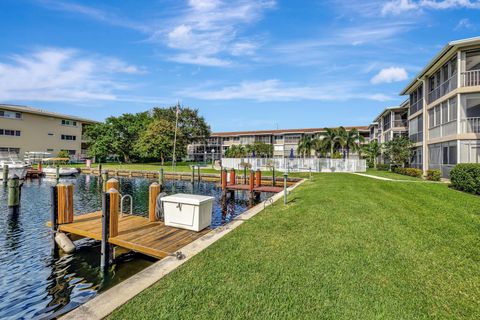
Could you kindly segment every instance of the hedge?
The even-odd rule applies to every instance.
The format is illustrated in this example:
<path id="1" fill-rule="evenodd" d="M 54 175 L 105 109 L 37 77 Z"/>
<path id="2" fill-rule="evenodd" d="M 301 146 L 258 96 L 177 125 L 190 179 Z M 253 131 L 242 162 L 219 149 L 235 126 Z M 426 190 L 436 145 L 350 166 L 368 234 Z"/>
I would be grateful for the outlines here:
<path id="1" fill-rule="evenodd" d="M 441 171 L 437 169 L 430 169 L 432 170 L 427 170 L 427 172 L 426 179 L 432 181 L 440 181 L 441 177 Z"/>
<path id="2" fill-rule="evenodd" d="M 407 168 L 397 167 L 392 170 L 396 173 L 409 176 L 420 178 L 422 177 L 423 171 L 419 169 L 413 168 Z"/>
<path id="3" fill-rule="evenodd" d="M 389 171 L 390 169 L 390 165 L 388 164 L 377 164 L 376 169 L 382 171 Z"/>
<path id="4" fill-rule="evenodd" d="M 451 186 L 458 190 L 475 194 L 480 194 L 480 164 L 458 164 L 450 171 Z"/>

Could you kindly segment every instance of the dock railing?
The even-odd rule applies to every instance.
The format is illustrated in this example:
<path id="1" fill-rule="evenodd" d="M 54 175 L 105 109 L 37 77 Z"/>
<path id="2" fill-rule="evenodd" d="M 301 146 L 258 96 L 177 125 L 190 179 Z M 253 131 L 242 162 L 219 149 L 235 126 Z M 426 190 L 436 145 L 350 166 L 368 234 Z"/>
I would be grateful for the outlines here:
<path id="1" fill-rule="evenodd" d="M 226 168 L 243 169 L 247 163 L 251 170 L 269 170 L 273 169 L 283 172 L 361 172 L 366 172 L 366 160 L 360 159 L 339 159 L 317 158 L 296 158 L 294 159 L 284 158 L 222 158 L 222 166 Z"/>

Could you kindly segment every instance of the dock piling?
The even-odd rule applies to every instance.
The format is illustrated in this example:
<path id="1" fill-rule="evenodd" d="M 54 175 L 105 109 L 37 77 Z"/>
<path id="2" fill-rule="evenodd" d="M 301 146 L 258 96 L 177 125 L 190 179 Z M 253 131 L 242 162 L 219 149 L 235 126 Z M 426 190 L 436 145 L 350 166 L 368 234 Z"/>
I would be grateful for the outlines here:
<path id="1" fill-rule="evenodd" d="M 100 162 L 98 165 L 98 176 L 101 177 L 102 168 L 102 164 Z"/>
<path id="2" fill-rule="evenodd" d="M 249 190 L 252 195 L 253 195 L 255 179 L 255 173 L 252 169 L 250 172 L 249 179 Z"/>
<path id="3" fill-rule="evenodd" d="M 108 171 L 104 170 L 105 171 L 102 171 L 101 175 L 101 179 L 103 183 L 103 190 L 105 193 L 108 189 L 107 190 L 106 185 L 108 178 Z"/>
<path id="4" fill-rule="evenodd" d="M 13 213 L 18 213 L 20 204 L 20 181 L 18 176 L 14 175 L 11 179 L 8 180 L 8 204 L 9 210 Z"/>
<path id="5" fill-rule="evenodd" d="M 243 175 L 244 183 L 246 186 L 247 182 L 247 168 L 248 167 L 244 166 Z"/>
<path id="6" fill-rule="evenodd" d="M 192 166 L 191 179 L 192 184 L 195 180 L 195 166 Z"/>
<path id="7" fill-rule="evenodd" d="M 59 183 L 60 175 L 60 167 L 58 163 L 56 166 L 56 181 L 57 185 Z"/>
<path id="8" fill-rule="evenodd" d="M 164 169 L 162 168 L 160 168 L 159 173 L 159 179 L 158 184 L 162 186 L 163 186 L 164 182 Z"/>
<path id="9" fill-rule="evenodd" d="M 233 167 L 230 171 L 230 183 L 231 185 L 235 185 L 236 183 L 236 173 L 234 168 Z"/>
<path id="10" fill-rule="evenodd" d="M 255 181 L 256 179 L 255 183 L 257 187 L 260 187 L 261 185 L 261 173 L 260 169 L 257 169 L 256 173 L 255 174 Z"/>
<path id="11" fill-rule="evenodd" d="M 288 204 L 287 203 L 287 197 L 288 193 L 287 184 L 288 175 L 286 172 L 284 175 L 284 205 Z"/>
<path id="12" fill-rule="evenodd" d="M 120 190 L 119 185 L 119 181 L 116 179 L 114 178 L 110 178 L 112 179 L 107 180 L 105 186 L 105 192 L 106 192 L 111 189 Z"/>
<path id="13" fill-rule="evenodd" d="M 201 180 L 201 178 L 200 167 L 198 164 L 197 169 L 197 175 L 198 177 L 197 176 L 199 183 Z"/>
<path id="14" fill-rule="evenodd" d="M 119 205 L 120 195 L 118 190 L 113 188 L 108 189 L 108 191 L 109 196 L 110 200 L 110 209 L 109 230 L 109 238 L 114 237 L 118 235 L 118 231 L 119 209 Z"/>
<path id="15" fill-rule="evenodd" d="M 107 269 L 110 263 L 111 249 L 108 241 L 110 228 L 109 226 L 110 222 L 110 195 L 104 192 L 102 195 L 102 231 L 101 254 L 101 260 L 100 265 L 102 269 Z"/>
<path id="16" fill-rule="evenodd" d="M 275 187 L 276 185 L 275 169 L 275 167 L 273 164 L 272 169 L 272 186 Z"/>
<path id="17" fill-rule="evenodd" d="M 64 224 L 73 222 L 73 184 L 69 183 L 64 184 L 57 184 L 57 207 L 58 205 L 57 214 L 57 224 Z"/>
<path id="18" fill-rule="evenodd" d="M 58 193 L 57 186 L 51 186 L 51 225 L 52 231 L 56 231 L 58 226 L 58 221 L 57 217 L 58 209 Z"/>
<path id="19" fill-rule="evenodd" d="M 221 174 L 221 186 L 222 190 L 226 190 L 227 184 L 227 171 L 228 170 L 224 169 Z"/>
<path id="20" fill-rule="evenodd" d="M 4 165 L 3 170 L 3 184 L 5 188 L 8 184 L 9 167 L 8 165 Z"/>
<path id="21" fill-rule="evenodd" d="M 156 218 L 156 210 L 157 198 L 160 193 L 161 189 L 160 185 L 158 183 L 154 182 L 149 187 L 149 221 L 154 223 L 157 219 Z"/>

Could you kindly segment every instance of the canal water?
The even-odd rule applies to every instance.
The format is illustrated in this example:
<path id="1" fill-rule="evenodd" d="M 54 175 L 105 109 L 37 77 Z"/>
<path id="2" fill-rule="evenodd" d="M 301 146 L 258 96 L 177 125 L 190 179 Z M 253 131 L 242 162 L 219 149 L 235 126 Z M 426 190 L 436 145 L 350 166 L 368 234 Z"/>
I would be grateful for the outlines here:
<path id="1" fill-rule="evenodd" d="M 52 231 L 45 225 L 50 216 L 50 188 L 56 181 L 48 179 L 25 181 L 22 188 L 20 213 L 15 215 L 10 214 L 7 205 L 7 189 L 0 186 L 0 319 L 49 319 L 58 317 L 84 303 L 99 293 L 113 286 L 152 264 L 157 260 L 139 254 L 131 253 L 124 255 L 106 272 L 100 270 L 100 242 L 84 239 L 77 242 L 77 250 L 72 255 L 53 250 Z M 235 200 L 228 200 L 222 205 L 220 188 L 213 182 L 204 182 L 166 181 L 165 190 L 168 194 L 179 193 L 189 193 L 214 196 L 215 200 L 212 214 L 212 226 L 217 227 L 226 223 L 252 205 L 246 192 L 237 191 Z M 70 182 L 74 184 L 74 211 L 76 215 L 101 210 L 101 184 L 96 176 L 81 175 L 76 178 L 68 179 L 61 179 L 61 182 Z M 148 206 L 148 188 L 152 180 L 140 178 L 120 178 L 120 193 L 133 195 L 133 213 L 147 216 Z M 270 194 L 262 194 L 262 201 Z"/>

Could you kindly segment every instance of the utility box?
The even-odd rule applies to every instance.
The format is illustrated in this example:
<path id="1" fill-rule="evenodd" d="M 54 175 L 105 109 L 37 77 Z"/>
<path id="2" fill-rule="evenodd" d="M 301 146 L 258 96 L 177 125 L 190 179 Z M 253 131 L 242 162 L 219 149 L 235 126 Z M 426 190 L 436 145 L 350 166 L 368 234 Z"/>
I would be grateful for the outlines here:
<path id="1" fill-rule="evenodd" d="M 164 221 L 165 225 L 195 231 L 200 231 L 211 225 L 212 211 L 213 207 L 214 197 L 189 194 L 175 194 L 170 196 L 162 197 L 161 200 L 163 204 L 164 212 Z"/>

